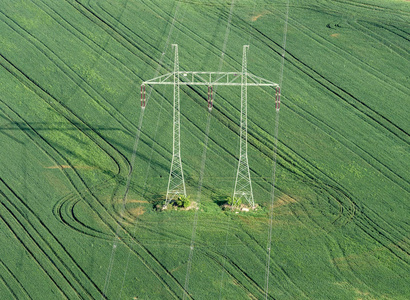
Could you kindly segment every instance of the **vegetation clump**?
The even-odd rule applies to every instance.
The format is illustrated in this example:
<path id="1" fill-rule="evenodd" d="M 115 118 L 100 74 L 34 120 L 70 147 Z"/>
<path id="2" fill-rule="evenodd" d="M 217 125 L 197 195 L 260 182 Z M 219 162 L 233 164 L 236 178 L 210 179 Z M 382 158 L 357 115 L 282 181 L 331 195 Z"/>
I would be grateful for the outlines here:
<path id="1" fill-rule="evenodd" d="M 190 206 L 191 202 L 190 197 L 188 196 L 179 196 L 175 202 L 176 206 L 182 208 L 188 208 Z"/>
<path id="2" fill-rule="evenodd" d="M 234 198 L 228 196 L 226 199 L 226 202 L 222 205 L 222 209 L 225 211 L 229 211 L 227 210 L 234 211 L 245 211 L 256 210 L 257 206 L 257 204 L 255 207 L 251 207 L 248 205 L 243 203 L 241 198 L 234 197 Z"/>
<path id="3" fill-rule="evenodd" d="M 233 197 L 233 198 L 228 196 L 227 199 L 227 204 L 230 206 L 239 206 L 237 207 L 241 206 L 242 202 L 242 199 L 241 198 Z"/>
<path id="4" fill-rule="evenodd" d="M 172 200 L 168 205 L 165 205 L 161 208 L 164 210 L 168 208 L 179 209 L 184 210 L 188 210 L 193 208 L 196 207 L 196 203 L 192 201 L 191 202 L 190 196 L 186 196 L 182 195 L 180 196 L 178 196 L 176 200 Z"/>

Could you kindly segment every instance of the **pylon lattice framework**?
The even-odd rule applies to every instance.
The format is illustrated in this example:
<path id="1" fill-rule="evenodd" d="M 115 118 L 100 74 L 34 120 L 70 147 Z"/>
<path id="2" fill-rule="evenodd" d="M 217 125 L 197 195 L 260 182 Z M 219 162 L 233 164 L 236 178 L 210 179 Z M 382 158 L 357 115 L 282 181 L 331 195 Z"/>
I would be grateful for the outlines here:
<path id="1" fill-rule="evenodd" d="M 242 72 L 214 72 L 192 71 L 179 71 L 178 44 L 173 44 L 175 52 L 174 65 L 174 71 L 158 77 L 143 82 L 141 86 L 141 106 L 145 110 L 146 100 L 146 85 L 173 85 L 174 92 L 173 109 L 173 151 L 165 205 L 169 204 L 173 200 L 182 195 L 186 196 L 186 192 L 181 157 L 180 128 L 180 95 L 179 90 L 181 85 L 189 85 L 208 86 L 208 107 L 211 111 L 213 104 L 213 86 L 241 86 L 241 107 L 240 130 L 240 146 L 238 166 L 233 196 L 234 204 L 244 198 L 251 206 L 255 206 L 253 194 L 247 152 L 247 86 L 264 86 L 276 88 L 275 107 L 278 112 L 280 105 L 280 88 L 278 84 L 256 76 L 247 72 L 247 52 L 250 45 L 243 45 Z"/>

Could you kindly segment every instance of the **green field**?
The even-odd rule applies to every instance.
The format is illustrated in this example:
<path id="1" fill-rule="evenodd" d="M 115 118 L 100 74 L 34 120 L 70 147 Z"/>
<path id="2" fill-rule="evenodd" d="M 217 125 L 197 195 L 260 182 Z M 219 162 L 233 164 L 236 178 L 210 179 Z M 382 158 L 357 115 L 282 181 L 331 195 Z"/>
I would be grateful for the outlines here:
<path id="1" fill-rule="evenodd" d="M 192 200 L 200 203 L 198 211 L 156 211 L 154 206 L 165 198 L 172 153 L 172 86 L 156 86 L 150 91 L 145 112 L 140 107 L 140 83 L 173 70 L 173 44 L 179 44 L 180 70 L 205 71 L 241 71 L 243 45 L 249 45 L 248 72 L 279 83 L 287 1 L 249 0 L 99 0 L 1 0 L 0 9 L 0 299 L 266 299 L 410 299 L 410 2 L 406 0 L 324 0 L 290 1 L 287 28 L 281 111 L 276 115 L 273 88 L 248 87 L 248 153 L 255 200 L 261 206 L 257 211 L 236 213 L 223 211 L 220 205 L 233 192 L 239 145 L 240 88 L 217 87 L 212 113 L 208 114 L 206 88 L 181 86 L 181 151 L 187 190 Z M 280 115 L 279 126 L 275 195 L 271 206 L 275 122 Z M 267 249 L 270 213 L 273 219 L 268 291 L 266 285 Z"/>

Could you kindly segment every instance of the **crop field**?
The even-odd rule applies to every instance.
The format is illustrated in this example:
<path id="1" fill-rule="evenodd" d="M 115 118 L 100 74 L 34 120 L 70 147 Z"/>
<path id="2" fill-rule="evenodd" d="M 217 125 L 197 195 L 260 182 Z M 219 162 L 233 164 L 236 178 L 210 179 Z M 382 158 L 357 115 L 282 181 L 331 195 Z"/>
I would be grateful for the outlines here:
<path id="1" fill-rule="evenodd" d="M 410 299 L 410 2 L 406 0 L 315 0 L 297 1 L 277 0 L 1 0 L 0 8 L 0 299 L 371 299 Z M 215 89 L 214 108 L 208 112 L 206 87 L 181 86 L 181 150 L 187 193 L 198 206 L 198 210 L 158 210 L 157 206 L 165 200 L 172 155 L 173 86 L 147 86 L 147 104 L 144 110 L 140 107 L 140 86 L 142 82 L 173 71 L 174 59 L 172 44 L 178 44 L 180 70 L 241 72 L 243 45 L 249 45 L 248 72 L 282 85 L 281 110 L 275 112 L 275 89 L 264 87 L 248 87 L 248 158 L 257 211 L 237 212 L 223 210 L 222 205 L 233 192 L 238 161 L 241 90 L 237 87 L 220 86 Z M 282 62 L 285 40 L 286 53 Z"/>

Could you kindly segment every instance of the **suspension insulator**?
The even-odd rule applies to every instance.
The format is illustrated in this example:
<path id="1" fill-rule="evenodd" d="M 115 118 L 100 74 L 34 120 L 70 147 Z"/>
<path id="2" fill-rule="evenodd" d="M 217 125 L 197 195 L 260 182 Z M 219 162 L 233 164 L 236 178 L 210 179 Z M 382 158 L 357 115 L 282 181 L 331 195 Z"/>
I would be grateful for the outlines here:
<path id="1" fill-rule="evenodd" d="M 146 102 L 146 94 L 145 85 L 141 85 L 141 107 L 144 108 L 145 108 Z"/>
<path id="2" fill-rule="evenodd" d="M 210 111 L 212 109 L 213 105 L 213 88 L 212 86 L 208 86 L 208 110 Z"/>
<path id="3" fill-rule="evenodd" d="M 208 105 L 208 109 L 210 109 L 210 86 L 208 86 L 208 99 L 207 97 Z"/>
<path id="4" fill-rule="evenodd" d="M 278 85 L 276 88 L 276 92 L 275 105 L 276 111 L 279 111 L 280 107 L 280 88 Z"/>
<path id="5" fill-rule="evenodd" d="M 143 87 L 141 84 L 141 107 L 143 107 Z"/>
<path id="6" fill-rule="evenodd" d="M 213 90 L 213 86 L 212 87 L 211 85 L 210 90 L 211 93 L 210 102 L 211 100 L 210 105 L 211 110 L 213 106 L 213 97 L 214 99 Z"/>

